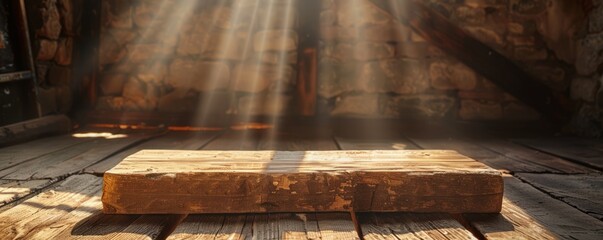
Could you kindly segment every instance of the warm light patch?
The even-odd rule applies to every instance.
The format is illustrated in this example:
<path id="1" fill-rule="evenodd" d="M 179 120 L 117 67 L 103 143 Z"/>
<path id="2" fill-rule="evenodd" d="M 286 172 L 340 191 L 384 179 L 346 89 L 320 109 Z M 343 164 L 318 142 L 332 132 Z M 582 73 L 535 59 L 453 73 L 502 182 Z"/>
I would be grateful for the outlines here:
<path id="1" fill-rule="evenodd" d="M 182 126 L 172 126 L 168 127 L 168 130 L 173 131 L 222 131 L 223 129 L 224 128 L 212 127 L 200 127 Z"/>
<path id="2" fill-rule="evenodd" d="M 269 124 L 261 123 L 239 123 L 241 124 L 237 124 L 230 127 L 232 128 L 230 129 L 239 131 L 244 130 L 262 130 L 269 129 L 273 128 L 273 126 Z"/>
<path id="3" fill-rule="evenodd" d="M 86 133 L 76 133 L 72 135 L 73 137 L 78 138 L 96 138 L 115 139 L 126 138 L 129 136 L 126 134 L 117 134 L 106 132 L 90 132 Z"/>

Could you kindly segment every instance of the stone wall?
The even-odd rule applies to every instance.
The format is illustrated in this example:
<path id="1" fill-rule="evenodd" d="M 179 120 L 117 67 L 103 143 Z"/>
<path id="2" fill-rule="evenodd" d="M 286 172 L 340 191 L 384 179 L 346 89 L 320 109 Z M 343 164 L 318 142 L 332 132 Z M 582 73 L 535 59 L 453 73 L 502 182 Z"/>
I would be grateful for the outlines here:
<path id="1" fill-rule="evenodd" d="M 594 0 L 589 9 L 588 17 L 581 27 L 577 37 L 575 65 L 576 69 L 576 76 L 571 80 L 570 96 L 577 104 L 577 112 L 574 117 L 570 126 L 569 130 L 579 134 L 597 137 L 603 137 L 603 0 Z"/>
<path id="2" fill-rule="evenodd" d="M 73 0 L 35 0 L 31 1 L 26 1 L 28 11 L 30 28 L 33 32 L 32 37 L 32 42 L 39 87 L 39 96 L 43 114 L 59 112 L 66 113 L 71 110 L 73 103 L 73 60 L 74 38 L 77 33 L 77 21 L 73 21 L 76 14 L 74 8 Z"/>
<path id="3" fill-rule="evenodd" d="M 303 14 L 297 11 L 296 0 L 101 0 L 103 4 L 100 55 L 99 96 L 96 107 L 103 110 L 159 112 L 198 112 L 212 107 L 221 112 L 256 115 L 271 115 L 294 112 L 290 102 L 295 99 L 294 87 L 296 79 L 299 21 L 304 21 Z M 367 0 L 321 0 L 318 90 L 320 115 L 390 118 L 424 118 L 481 121 L 528 121 L 540 119 L 539 114 L 441 50 L 428 43 L 408 26 L 393 19 L 390 15 Z M 600 46 L 593 39 L 597 37 L 596 27 L 581 39 L 577 38 L 585 23 L 583 1 L 563 0 L 430 0 L 424 2 L 473 36 L 507 57 L 562 96 L 574 95 L 574 99 L 585 102 L 583 109 L 592 109 L 597 104 L 591 95 L 579 92 L 592 90 L 591 85 L 599 86 L 600 73 L 584 73 L 580 61 L 585 61 L 578 47 L 587 45 Z"/>
<path id="4" fill-rule="evenodd" d="M 539 114 L 500 89 L 455 59 L 428 43 L 408 26 L 393 19 L 390 15 L 367 0 L 324 0 L 321 16 L 321 45 L 319 91 L 320 98 L 332 115 L 380 117 L 422 117 L 470 120 L 539 120 Z M 528 0 L 456 1 L 431 0 L 424 2 L 445 16 L 468 33 L 507 57 L 562 95 L 567 91 L 573 68 L 562 60 L 572 53 L 554 51 L 547 42 L 554 42 L 558 50 L 569 44 L 560 40 L 556 42 L 550 39 L 550 29 L 542 25 L 543 19 L 550 18 L 551 1 Z"/>
<path id="5" fill-rule="evenodd" d="M 222 112 L 251 114 L 255 115 L 284 113 L 291 98 L 296 76 L 294 67 L 297 61 L 297 0 L 169 0 L 102 0 L 102 22 L 100 56 L 100 69 L 98 109 L 118 111 L 185 112 L 207 111 L 210 107 Z"/>

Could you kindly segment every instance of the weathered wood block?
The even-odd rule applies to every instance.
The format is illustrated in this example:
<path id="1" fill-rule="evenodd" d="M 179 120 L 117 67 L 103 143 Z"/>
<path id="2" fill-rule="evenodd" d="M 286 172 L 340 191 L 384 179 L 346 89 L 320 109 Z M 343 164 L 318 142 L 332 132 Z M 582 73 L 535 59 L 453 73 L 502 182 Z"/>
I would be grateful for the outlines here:
<path id="1" fill-rule="evenodd" d="M 126 158 L 117 166 L 105 173 L 102 200 L 105 214 L 169 214 L 192 213 L 250 213 L 273 212 L 332 212 L 353 210 L 359 212 L 439 212 L 462 213 L 497 213 L 501 211 L 503 192 L 503 180 L 499 172 L 454 151 L 430 150 L 376 151 L 200 151 L 143 150 Z"/>

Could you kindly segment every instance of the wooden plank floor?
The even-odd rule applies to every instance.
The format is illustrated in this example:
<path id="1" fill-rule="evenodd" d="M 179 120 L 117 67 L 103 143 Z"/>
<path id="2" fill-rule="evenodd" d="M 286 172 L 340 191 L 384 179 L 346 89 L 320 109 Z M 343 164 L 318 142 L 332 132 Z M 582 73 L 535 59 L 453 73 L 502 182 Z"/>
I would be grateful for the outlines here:
<path id="1" fill-rule="evenodd" d="M 0 149 L 0 235 L 2 239 L 51 239 L 56 238 L 105 239 L 353 239 L 603 239 L 603 235 L 600 154 L 603 147 L 599 141 L 573 138 L 554 138 L 538 137 L 517 139 L 507 132 L 504 137 L 474 138 L 468 135 L 458 136 L 433 134 L 429 136 L 389 132 L 385 138 L 332 134 L 314 136 L 305 130 L 285 129 L 275 132 L 257 130 L 195 133 L 179 132 L 94 129 L 93 133 L 108 132 L 104 137 L 87 137 L 68 135 L 51 137 Z M 100 191 L 102 184 L 100 176 L 126 156 L 139 150 L 160 148 L 175 149 L 240 150 L 304 150 L 445 149 L 455 150 L 508 174 L 505 178 L 505 198 L 502 214 L 453 215 L 445 214 L 374 214 L 370 213 L 278 214 L 198 215 L 105 215 L 101 213 Z"/>

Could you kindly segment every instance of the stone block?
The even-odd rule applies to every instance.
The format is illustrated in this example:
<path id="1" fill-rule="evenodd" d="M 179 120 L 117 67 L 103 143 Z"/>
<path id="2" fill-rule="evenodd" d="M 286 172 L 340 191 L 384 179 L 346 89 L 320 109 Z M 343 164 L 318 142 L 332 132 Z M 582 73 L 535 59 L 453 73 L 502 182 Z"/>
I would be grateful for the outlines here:
<path id="1" fill-rule="evenodd" d="M 231 83 L 231 90 L 239 92 L 257 93 L 266 91 L 280 84 L 280 86 L 286 86 L 291 83 L 295 76 L 293 68 L 288 65 L 278 66 L 280 65 L 273 65 L 250 63 L 242 63 L 237 65 L 234 71 L 233 80 Z"/>
<path id="2" fill-rule="evenodd" d="M 326 58 L 322 58 L 319 63 L 318 82 L 318 96 L 329 99 L 342 94 L 353 90 L 356 81 L 358 70 L 358 64 L 354 63 L 340 63 L 333 59 Z"/>
<path id="3" fill-rule="evenodd" d="M 298 37 L 296 31 L 286 30 L 266 30 L 257 32 L 254 37 L 254 49 L 256 52 L 269 51 L 293 51 L 297 49 L 298 43 Z"/>
<path id="4" fill-rule="evenodd" d="M 59 11 L 61 18 L 62 31 L 66 34 L 64 35 L 72 36 L 74 33 L 74 16 L 76 13 L 74 12 L 72 0 L 59 0 L 58 3 Z"/>
<path id="5" fill-rule="evenodd" d="M 603 63 L 603 32 L 601 33 L 588 35 L 583 39 L 579 40 L 577 53 L 576 68 L 579 74 L 587 76 L 593 74 L 600 68 Z"/>
<path id="6" fill-rule="evenodd" d="M 43 2 L 43 6 L 40 10 L 42 18 L 42 26 L 37 32 L 38 36 L 44 37 L 55 40 L 59 38 L 62 28 L 59 11 L 57 7 L 57 0 L 47 0 Z"/>
<path id="7" fill-rule="evenodd" d="M 461 103 L 459 113 L 459 117 L 464 120 L 497 120 L 502 119 L 503 115 L 503 110 L 500 102 L 493 102 L 470 100 L 462 100 Z"/>
<path id="8" fill-rule="evenodd" d="M 376 62 L 368 62 L 361 67 L 355 88 L 359 91 L 386 93 L 409 94 L 419 93 L 425 91 L 429 86 L 429 82 L 427 78 L 425 63 L 421 61 L 406 59 L 390 59 Z"/>
<path id="9" fill-rule="evenodd" d="M 380 96 L 376 94 L 364 94 L 360 95 L 348 95 L 337 98 L 335 102 L 335 106 L 330 115 L 337 116 L 342 116 L 365 117 L 377 117 L 381 115 L 380 110 L 379 104 Z"/>
<path id="10" fill-rule="evenodd" d="M 431 63 L 429 71 L 431 82 L 431 86 L 436 89 L 443 90 L 471 90 L 475 88 L 477 84 L 478 76 L 474 71 L 463 64 L 459 62 L 447 61 L 436 61 Z"/>
<path id="11" fill-rule="evenodd" d="M 368 0 L 349 0 L 347 1 L 337 1 L 337 9 L 338 25 L 345 27 L 355 27 L 367 25 L 384 25 L 392 21 L 392 17 L 388 13 L 376 6 Z"/>
<path id="12" fill-rule="evenodd" d="M 133 18 L 132 20 L 133 7 L 132 5 L 133 1 L 115 0 L 106 0 L 102 2 L 102 7 L 101 20 L 104 26 L 114 28 L 131 29 L 133 26 Z"/>
<path id="13" fill-rule="evenodd" d="M 158 85 L 163 83 L 166 77 L 167 73 L 167 64 L 163 61 L 155 61 L 157 62 L 152 62 L 138 65 L 135 70 L 135 74 L 138 79 L 144 82 L 151 83 Z"/>
<path id="14" fill-rule="evenodd" d="M 171 113 L 176 112 L 194 112 L 198 109 L 199 99 L 199 94 L 186 88 L 179 88 L 161 97 L 158 104 L 158 111 L 163 112 Z"/>
<path id="15" fill-rule="evenodd" d="M 176 59 L 171 64 L 169 68 L 169 73 L 167 77 L 167 83 L 174 88 L 188 89 L 192 89 L 200 92 L 207 91 L 222 90 L 227 88 L 231 80 L 231 73 L 230 68 L 225 62 L 218 62 L 195 60 Z"/>
<path id="16" fill-rule="evenodd" d="M 99 62 L 101 65 L 117 63 L 124 59 L 127 55 L 127 51 L 124 45 L 119 44 L 119 43 L 113 36 L 105 34 L 105 35 L 101 36 L 99 52 Z"/>
<path id="17" fill-rule="evenodd" d="M 423 59 L 432 56 L 431 52 L 429 50 L 429 45 L 430 44 L 426 43 L 402 42 L 404 43 L 399 43 L 395 46 L 396 50 L 396 56 L 399 57 L 404 58 Z"/>
<path id="18" fill-rule="evenodd" d="M 125 74 L 119 73 L 105 73 L 100 79 L 99 86 L 103 95 L 113 95 L 117 96 L 121 95 L 124 87 L 125 82 L 128 80 L 129 76 Z"/>
<path id="19" fill-rule="evenodd" d="M 98 98 L 97 101 L 96 105 L 96 109 L 100 110 L 115 111 L 122 111 L 125 100 L 123 97 L 104 96 Z"/>
<path id="20" fill-rule="evenodd" d="M 573 100 L 580 100 L 590 102 L 594 102 L 600 84 L 598 78 L 576 78 L 571 81 L 570 87 L 570 95 Z"/>
<path id="21" fill-rule="evenodd" d="M 379 25 L 369 26 L 358 28 L 358 40 L 364 41 L 377 42 L 404 42 L 409 41 L 412 31 L 409 27 L 398 22 L 394 21 L 385 25 Z"/>
<path id="22" fill-rule="evenodd" d="M 320 28 L 320 36 L 322 40 L 329 41 L 352 41 L 356 39 L 360 36 L 358 28 L 348 27 L 321 25 Z"/>
<path id="23" fill-rule="evenodd" d="M 375 60 L 393 58 L 395 55 L 395 48 L 390 44 L 386 43 L 364 42 L 360 42 L 355 45 L 352 51 L 356 60 L 363 61 Z"/>
<path id="24" fill-rule="evenodd" d="M 443 118 L 452 115 L 456 105 L 456 100 L 451 97 L 443 95 L 416 95 L 412 96 L 398 96 L 385 98 L 383 102 L 384 115 L 397 118 Z"/>
<path id="25" fill-rule="evenodd" d="M 548 0 L 511 0 L 509 3 L 510 13 L 519 15 L 524 16 L 535 16 L 541 14 L 546 11 Z"/>
<path id="26" fill-rule="evenodd" d="M 278 116 L 286 114 L 291 108 L 291 101 L 292 97 L 288 95 L 274 94 L 249 94 L 244 96 L 243 96 L 238 99 L 238 107 L 237 114 L 243 116 Z"/>
<path id="27" fill-rule="evenodd" d="M 173 49 L 160 44 L 153 44 L 136 43 L 127 45 L 128 57 L 128 61 L 132 63 L 140 63 L 154 61 L 162 61 L 167 59 L 171 57 L 173 53 Z"/>
<path id="28" fill-rule="evenodd" d="M 296 64 L 298 60 L 298 55 L 297 51 L 292 51 L 288 52 L 264 52 L 256 53 L 251 56 L 249 60 L 252 62 L 254 62 L 270 64 L 278 65 L 279 64 Z"/>
<path id="29" fill-rule="evenodd" d="M 58 45 L 57 41 L 51 40 L 41 39 L 40 41 L 40 45 L 36 59 L 39 61 L 48 61 L 53 60 L 57 51 Z"/>
<path id="30" fill-rule="evenodd" d="M 241 60 L 245 51 L 245 47 L 249 37 L 248 33 L 243 31 L 213 31 L 208 33 L 207 37 L 203 37 L 203 39 L 201 51 L 202 57 L 213 59 L 222 60 Z"/>
<path id="31" fill-rule="evenodd" d="M 261 2 L 256 14 L 252 17 L 255 17 L 255 24 L 257 29 L 295 29 L 297 26 L 298 13 L 297 8 L 297 1 L 288 0 L 284 1 L 280 0 L 269 0 L 271 1 Z"/>
<path id="32" fill-rule="evenodd" d="M 55 62 L 60 65 L 66 66 L 71 65 L 72 61 L 73 49 L 73 38 L 69 37 L 65 38 L 61 38 L 58 42 L 58 46 L 57 51 L 55 57 Z"/>

